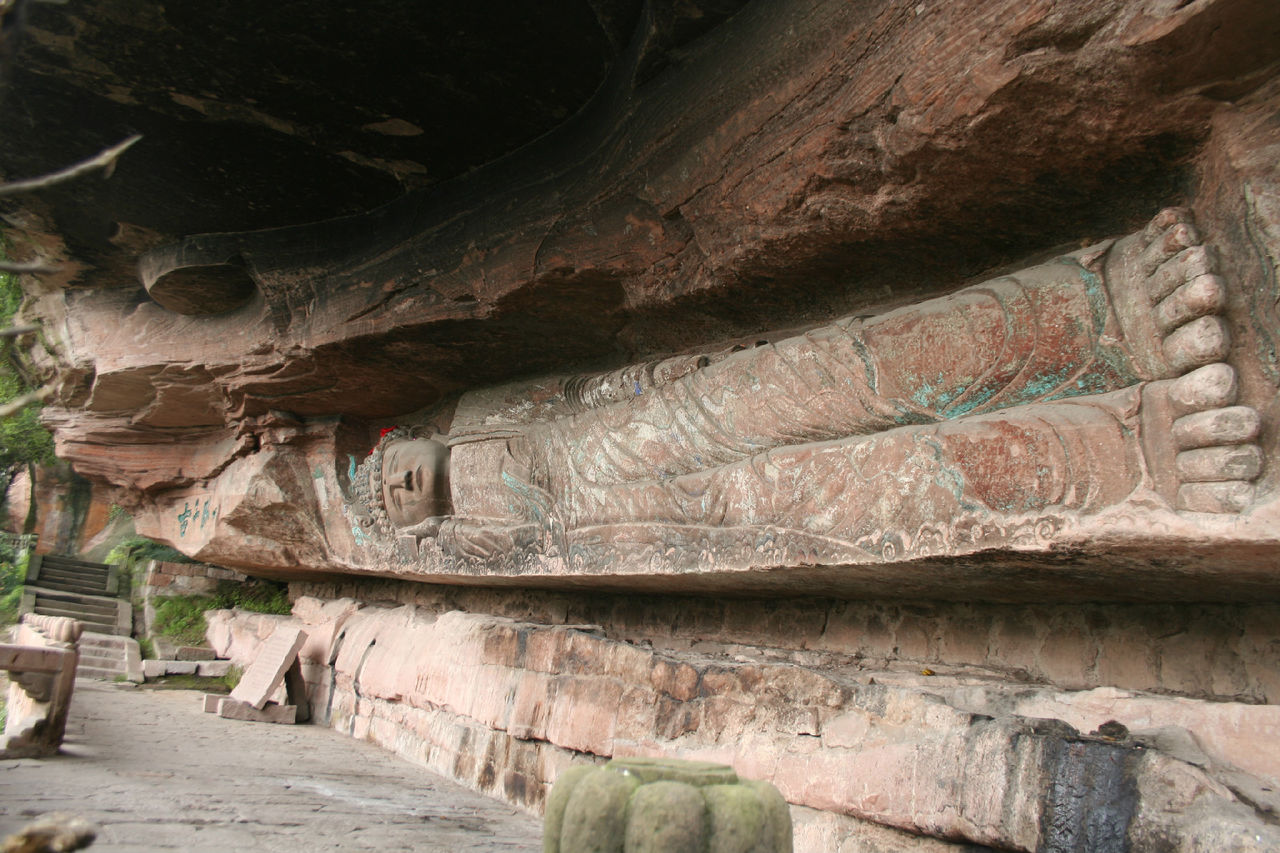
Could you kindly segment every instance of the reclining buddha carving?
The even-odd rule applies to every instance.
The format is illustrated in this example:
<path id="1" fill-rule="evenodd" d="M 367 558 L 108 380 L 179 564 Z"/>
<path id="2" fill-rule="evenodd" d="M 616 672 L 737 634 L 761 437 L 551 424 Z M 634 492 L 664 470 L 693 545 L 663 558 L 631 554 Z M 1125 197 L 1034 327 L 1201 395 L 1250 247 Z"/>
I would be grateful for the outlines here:
<path id="1" fill-rule="evenodd" d="M 376 538 L 410 537 L 447 558 L 488 558 L 512 552 L 572 553 L 593 548 L 689 549 L 732 539 L 750 548 L 797 548 L 803 559 L 881 559 L 947 547 L 951 538 L 982 536 L 984 528 L 1097 512 L 1141 494 L 1160 496 L 1179 511 L 1240 512 L 1250 505 L 1261 464 L 1258 412 L 1239 405 L 1224 311 L 1225 285 L 1187 212 L 1170 208 L 1139 233 L 1099 244 L 1016 273 L 870 318 L 845 318 L 799 335 L 733 352 L 689 356 L 561 383 L 555 399 L 472 414 L 465 397 L 448 435 L 418 436 L 404 429 L 389 432 L 353 476 L 353 508 Z"/>

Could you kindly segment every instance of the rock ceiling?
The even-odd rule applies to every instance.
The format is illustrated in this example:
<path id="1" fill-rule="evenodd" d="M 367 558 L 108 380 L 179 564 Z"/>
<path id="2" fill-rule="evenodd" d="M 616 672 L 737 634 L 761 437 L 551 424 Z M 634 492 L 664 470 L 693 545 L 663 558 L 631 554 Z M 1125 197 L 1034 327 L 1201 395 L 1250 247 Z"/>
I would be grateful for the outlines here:
<path id="1" fill-rule="evenodd" d="M 59 390 L 47 411 L 64 457 L 140 506 L 217 478 L 231 463 L 271 444 L 271 430 L 342 418 L 339 449 L 366 448 L 375 428 L 446 405 L 466 390 L 541 374 L 595 370 L 712 347 L 729 347 L 950 291 L 983 274 L 1137 229 L 1160 208 L 1198 197 L 1204 221 L 1222 215 L 1208 171 L 1263 169 L 1223 123 L 1253 133 L 1265 125 L 1280 60 L 1280 21 L 1270 0 L 1082 0 L 1070 3 L 791 0 L 787 2 L 590 0 L 426 10 L 401 3 L 139 3 L 32 4 L 9 16 L 0 170 L 8 178 L 37 174 L 85 157 L 136 132 L 143 136 L 110 176 L 43 192 L 5 208 L 15 256 L 61 263 L 61 273 L 29 283 L 33 315 L 43 319 Z M 1245 389 L 1257 406 L 1265 365 Z"/>

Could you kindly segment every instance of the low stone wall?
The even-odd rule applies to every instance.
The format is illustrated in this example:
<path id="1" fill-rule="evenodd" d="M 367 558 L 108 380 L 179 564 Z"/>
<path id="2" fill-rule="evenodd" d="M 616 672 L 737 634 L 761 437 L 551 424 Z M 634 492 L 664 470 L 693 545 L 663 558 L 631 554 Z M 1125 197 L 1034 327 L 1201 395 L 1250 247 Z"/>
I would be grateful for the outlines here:
<path id="1" fill-rule="evenodd" d="M 760 646 L 850 657 L 870 671 L 879 668 L 930 669 L 945 675 L 971 675 L 1076 690 L 1109 687 L 1201 699 L 1280 704 L 1280 604 L 989 604 L 936 601 L 899 602 L 808 598 L 766 600 L 500 590 L 439 586 L 380 579 L 353 579 L 330 583 L 292 583 L 291 597 L 344 598 L 387 605 L 410 604 L 436 613 L 454 609 L 547 624 L 593 624 L 607 626 L 610 637 L 679 651 L 704 644 Z"/>
<path id="2" fill-rule="evenodd" d="M 142 581 L 135 590 L 142 604 L 143 623 L 142 628 L 144 635 L 150 635 L 155 616 L 154 599 L 158 597 L 175 596 L 210 595 L 216 590 L 219 582 L 227 580 L 242 582 L 248 580 L 248 576 L 233 570 L 201 563 L 186 563 L 151 560 L 146 565 Z"/>
<path id="3" fill-rule="evenodd" d="M 164 595 L 199 595 L 213 593 L 220 581 L 231 580 L 244 583 L 249 576 L 233 570 L 201 563 L 179 563 L 153 560 L 148 563 L 141 586 L 144 596 L 159 594 Z"/>
<path id="4" fill-rule="evenodd" d="M 1276 706 L 1170 698 L 1113 689 L 1071 692 L 971 674 L 931 674 L 795 650 L 706 642 L 677 650 L 621 638 L 611 626 L 548 624 L 493 615 L 413 607 L 361 607 L 356 601 L 299 598 L 292 619 L 309 633 L 302 655 L 316 718 L 354 736 L 371 740 L 462 783 L 536 811 L 558 773 L 572 764 L 635 755 L 678 757 L 729 763 L 744 777 L 771 781 L 796 809 L 797 850 L 930 850 L 961 842 L 1030 851 L 1071 841 L 1095 843 L 1107 832 L 1143 850 L 1158 839 L 1194 839 L 1208 849 L 1247 833 L 1253 850 L 1280 843 L 1280 833 L 1258 820 L 1252 806 L 1280 781 L 1280 710 Z M 211 619 L 210 640 L 221 656 L 245 662 L 281 619 L 222 611 Z"/>

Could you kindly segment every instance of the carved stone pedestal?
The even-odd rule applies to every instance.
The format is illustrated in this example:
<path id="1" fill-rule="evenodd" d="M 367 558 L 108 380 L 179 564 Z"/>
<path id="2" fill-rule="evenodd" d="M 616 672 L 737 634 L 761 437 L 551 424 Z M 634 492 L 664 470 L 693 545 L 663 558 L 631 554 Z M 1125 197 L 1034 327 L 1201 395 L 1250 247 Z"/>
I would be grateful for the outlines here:
<path id="1" fill-rule="evenodd" d="M 709 850 L 726 853 L 791 853 L 792 831 L 788 806 L 776 788 L 767 782 L 743 780 L 727 765 L 671 759 L 625 758 L 612 760 L 604 766 L 573 767 L 561 774 L 548 798 L 544 830 L 543 853 L 585 853 L 589 851 L 616 851 L 623 853 L 699 853 Z"/>

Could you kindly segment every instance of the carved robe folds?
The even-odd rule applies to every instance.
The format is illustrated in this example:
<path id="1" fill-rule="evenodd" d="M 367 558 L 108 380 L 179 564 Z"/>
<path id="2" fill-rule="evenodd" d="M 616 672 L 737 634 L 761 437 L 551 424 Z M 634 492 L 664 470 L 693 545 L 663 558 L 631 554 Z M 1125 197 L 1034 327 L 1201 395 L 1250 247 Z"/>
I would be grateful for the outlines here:
<path id="1" fill-rule="evenodd" d="M 945 551 L 955 540 L 972 542 L 1020 527 L 1051 532 L 1063 513 L 1091 513 L 1121 502 L 1151 478 L 1142 445 L 1143 419 L 1143 383 L 1177 374 L 1164 358 L 1134 258 L 1140 249 L 1138 235 L 867 320 L 847 318 L 798 336 L 732 353 L 668 382 L 636 387 L 631 399 L 568 413 L 573 401 L 564 400 L 558 416 L 522 422 L 517 407 L 475 415 L 464 399 L 454 431 L 452 490 L 456 522 L 441 535 L 445 550 L 486 556 L 472 534 L 481 529 L 524 531 L 515 538 L 593 560 L 601 549 L 670 548 L 797 550 L 818 560 L 860 560 Z M 1115 286 L 1140 290 L 1115 296 Z"/>

